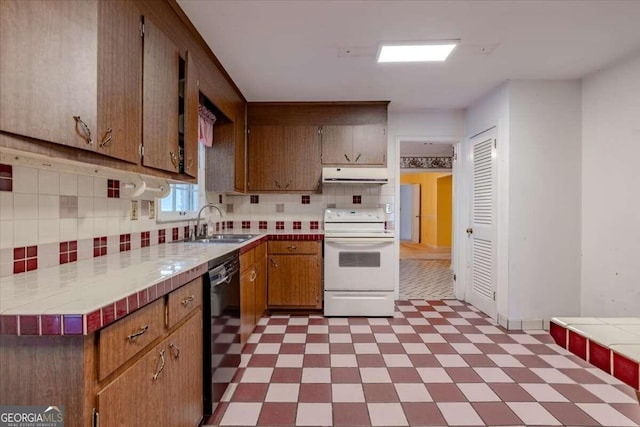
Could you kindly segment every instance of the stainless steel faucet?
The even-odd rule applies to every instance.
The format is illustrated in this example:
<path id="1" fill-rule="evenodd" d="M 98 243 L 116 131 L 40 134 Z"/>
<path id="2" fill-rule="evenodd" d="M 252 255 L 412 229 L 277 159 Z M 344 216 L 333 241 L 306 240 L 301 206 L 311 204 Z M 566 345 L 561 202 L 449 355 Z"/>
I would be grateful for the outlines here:
<path id="1" fill-rule="evenodd" d="M 193 235 L 192 240 L 194 240 L 198 237 L 198 233 L 200 233 L 200 227 L 201 215 L 204 209 L 210 207 L 215 208 L 218 212 L 221 219 L 223 216 L 223 214 L 221 210 L 215 204 L 211 203 L 207 203 L 200 209 L 198 213 L 196 227 L 196 231 Z"/>

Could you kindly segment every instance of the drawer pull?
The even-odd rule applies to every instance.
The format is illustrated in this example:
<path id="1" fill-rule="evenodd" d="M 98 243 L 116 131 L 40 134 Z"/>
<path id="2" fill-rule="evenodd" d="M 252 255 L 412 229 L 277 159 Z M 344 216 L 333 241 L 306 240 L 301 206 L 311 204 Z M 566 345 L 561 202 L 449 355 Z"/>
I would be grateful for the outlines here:
<path id="1" fill-rule="evenodd" d="M 288 246 L 287 248 L 289 251 L 293 251 L 298 249 L 297 246 L 293 245 L 292 246 Z"/>
<path id="2" fill-rule="evenodd" d="M 140 327 L 139 331 L 131 334 L 127 337 L 130 342 L 135 341 L 137 337 L 138 337 L 144 334 L 148 329 L 149 328 L 148 325 L 143 325 L 145 326 Z"/>
<path id="3" fill-rule="evenodd" d="M 163 372 L 165 365 L 165 351 L 166 350 L 162 349 L 159 354 L 160 354 L 160 365 L 158 369 L 154 374 L 153 376 L 153 380 L 156 381 L 161 373 Z"/>
<path id="4" fill-rule="evenodd" d="M 179 358 L 180 353 L 180 349 L 174 344 L 170 344 L 169 347 L 171 350 L 174 357 L 175 359 Z"/>
<path id="5" fill-rule="evenodd" d="M 251 273 L 250 281 L 253 282 L 255 281 L 257 277 L 257 272 L 256 274 L 255 268 Z"/>
<path id="6" fill-rule="evenodd" d="M 358 155 L 355 160 L 356 164 L 358 162 L 361 156 L 361 154 L 358 154 Z"/>
<path id="7" fill-rule="evenodd" d="M 112 139 L 112 128 L 108 128 L 106 132 L 101 143 L 100 144 L 100 148 L 104 148 L 105 146 L 109 145 Z"/>
<path id="8" fill-rule="evenodd" d="M 193 300 L 194 302 L 195 297 L 194 295 L 190 295 L 190 296 L 181 301 L 182 305 L 185 307 L 187 307 Z"/>
<path id="9" fill-rule="evenodd" d="M 88 144 L 93 144 L 91 131 L 87 124 L 79 117 L 81 116 L 73 116 L 73 117 L 76 121 L 76 128 L 79 128 L 81 134 Z"/>

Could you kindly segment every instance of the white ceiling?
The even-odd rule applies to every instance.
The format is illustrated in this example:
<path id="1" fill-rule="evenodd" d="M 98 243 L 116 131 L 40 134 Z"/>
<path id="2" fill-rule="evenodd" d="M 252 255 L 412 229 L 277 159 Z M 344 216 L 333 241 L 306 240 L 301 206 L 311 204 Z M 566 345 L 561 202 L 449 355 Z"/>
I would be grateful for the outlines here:
<path id="1" fill-rule="evenodd" d="M 409 141 L 401 140 L 400 151 L 400 156 L 411 157 L 411 156 L 426 157 L 451 157 L 453 153 L 453 144 L 449 141 L 426 140 L 422 141 Z"/>
<path id="2" fill-rule="evenodd" d="M 249 101 L 390 100 L 392 111 L 465 108 L 506 79 L 574 79 L 593 72 L 640 49 L 640 1 L 550 1 L 363 1 L 177 0 Z M 436 39 L 462 39 L 446 63 L 377 64 L 374 59 L 380 41 L 433 40 Z"/>

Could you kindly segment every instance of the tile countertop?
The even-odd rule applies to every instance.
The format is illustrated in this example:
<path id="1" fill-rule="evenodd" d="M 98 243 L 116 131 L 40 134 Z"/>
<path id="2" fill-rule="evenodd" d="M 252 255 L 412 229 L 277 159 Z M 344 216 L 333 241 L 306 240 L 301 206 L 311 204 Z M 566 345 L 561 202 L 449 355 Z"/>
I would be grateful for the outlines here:
<path id="1" fill-rule="evenodd" d="M 147 304 L 184 285 L 206 272 L 208 261 L 238 249 L 247 250 L 266 240 L 318 240 L 323 238 L 323 232 L 319 230 L 308 231 L 234 230 L 234 234 L 255 234 L 256 237 L 239 244 L 168 243 L 122 252 L 0 278 L 0 335 L 88 335 Z"/>

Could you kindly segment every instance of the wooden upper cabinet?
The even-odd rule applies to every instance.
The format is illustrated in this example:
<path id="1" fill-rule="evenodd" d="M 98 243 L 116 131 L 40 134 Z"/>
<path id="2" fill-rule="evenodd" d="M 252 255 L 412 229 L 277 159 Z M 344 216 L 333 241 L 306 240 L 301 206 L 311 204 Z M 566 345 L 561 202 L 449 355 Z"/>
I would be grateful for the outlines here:
<path id="1" fill-rule="evenodd" d="M 319 135 L 317 126 L 270 125 L 251 126 L 248 141 L 249 172 L 248 185 L 248 191 L 299 192 L 303 191 L 308 192 L 318 191 L 321 177 Z"/>
<path id="2" fill-rule="evenodd" d="M 94 151 L 98 137 L 97 128 L 98 48 L 98 3 L 94 1 L 75 2 L 27 1 L 1 0 L 0 5 L 0 51 L 2 55 L 0 62 L 0 130 L 37 139 Z"/>
<path id="3" fill-rule="evenodd" d="M 197 177 L 198 173 L 198 160 L 199 114 L 198 110 L 199 104 L 198 72 L 192 55 L 187 50 L 185 57 L 184 107 L 184 152 L 183 156 L 184 168 L 184 173 L 192 177 Z"/>
<path id="4" fill-rule="evenodd" d="M 142 108 L 142 43 L 140 31 L 140 12 L 133 2 L 111 1 L 99 1 L 98 6 L 99 25 L 98 30 L 98 116 L 96 132 L 96 146 L 99 153 L 137 164 L 140 158 L 139 151 L 142 134 L 141 114 Z"/>
<path id="5" fill-rule="evenodd" d="M 234 123 L 235 127 L 234 150 L 234 190 L 243 194 L 246 190 L 246 161 L 247 157 L 246 152 L 247 148 L 246 139 L 246 102 L 238 105 L 236 112 L 236 119 Z"/>
<path id="6" fill-rule="evenodd" d="M 260 125 L 258 126 L 253 126 L 249 129 L 248 142 L 248 153 L 249 173 L 247 187 L 249 191 L 275 191 L 282 190 L 285 185 L 284 178 L 285 177 L 283 167 L 287 161 L 284 142 L 284 130 L 283 126 L 275 125 Z"/>
<path id="7" fill-rule="evenodd" d="M 387 144 L 386 127 L 384 124 L 362 124 L 360 125 L 330 125 L 322 127 L 322 164 L 347 165 L 386 165 Z"/>
<path id="8" fill-rule="evenodd" d="M 386 126 L 381 124 L 369 124 L 365 125 L 355 125 L 353 128 L 353 163 L 360 165 L 386 165 L 387 147 L 387 141 Z"/>
<path id="9" fill-rule="evenodd" d="M 345 125 L 328 125 L 322 127 L 322 155 L 321 159 L 323 164 L 348 164 L 352 162 L 353 141 L 353 126 Z"/>
<path id="10" fill-rule="evenodd" d="M 144 21 L 143 56 L 143 144 L 144 148 L 143 165 L 167 171 L 178 172 L 180 163 L 180 151 L 178 143 L 179 91 L 179 77 L 180 55 L 179 50 L 175 43 L 145 16 Z"/>

